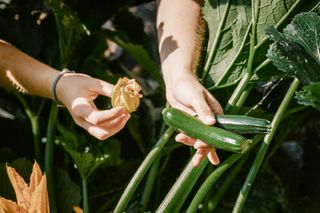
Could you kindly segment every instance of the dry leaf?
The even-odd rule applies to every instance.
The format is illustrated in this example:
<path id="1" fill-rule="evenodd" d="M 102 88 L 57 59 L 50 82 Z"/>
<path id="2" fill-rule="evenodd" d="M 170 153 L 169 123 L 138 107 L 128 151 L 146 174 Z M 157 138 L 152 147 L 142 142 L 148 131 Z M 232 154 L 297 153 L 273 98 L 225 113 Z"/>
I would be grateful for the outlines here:
<path id="1" fill-rule="evenodd" d="M 141 86 L 137 83 L 135 79 L 129 79 L 125 77 L 124 78 L 120 78 L 114 88 L 111 101 L 113 107 L 120 106 L 121 106 L 125 107 L 128 112 L 130 113 L 134 111 L 139 107 L 140 103 L 140 98 L 142 98 L 142 94 L 140 94 L 141 88 Z"/>

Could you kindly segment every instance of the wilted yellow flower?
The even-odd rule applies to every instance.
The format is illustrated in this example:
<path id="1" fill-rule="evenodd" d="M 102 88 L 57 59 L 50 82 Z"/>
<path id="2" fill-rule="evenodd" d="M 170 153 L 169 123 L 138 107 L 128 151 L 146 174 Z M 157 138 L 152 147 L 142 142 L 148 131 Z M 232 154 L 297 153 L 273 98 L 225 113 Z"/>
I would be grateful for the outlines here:
<path id="1" fill-rule="evenodd" d="M 7 173 L 10 181 L 14 189 L 16 196 L 17 202 L 11 201 L 7 199 L 0 197 L 0 213 L 50 213 L 49 206 L 48 195 L 46 185 L 46 176 L 42 174 L 41 170 L 38 164 L 35 162 L 33 166 L 32 172 L 30 177 L 30 181 L 29 185 L 25 182 L 23 178 L 17 173 L 15 169 L 9 166 L 6 166 Z"/>
<path id="2" fill-rule="evenodd" d="M 134 111 L 139 107 L 140 103 L 140 98 L 142 98 L 142 94 L 140 94 L 141 88 L 141 86 L 137 83 L 135 79 L 129 79 L 126 77 L 122 78 L 120 78 L 114 88 L 112 95 L 111 102 L 113 107 L 120 106 L 121 106 L 125 107 L 128 112 L 130 113 Z"/>

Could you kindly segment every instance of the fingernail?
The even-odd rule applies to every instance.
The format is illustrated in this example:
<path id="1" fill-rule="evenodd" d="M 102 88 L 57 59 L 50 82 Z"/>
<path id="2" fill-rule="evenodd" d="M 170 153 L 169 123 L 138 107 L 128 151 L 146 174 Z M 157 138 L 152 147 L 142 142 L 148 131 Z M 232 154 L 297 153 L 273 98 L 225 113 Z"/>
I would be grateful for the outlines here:
<path id="1" fill-rule="evenodd" d="M 193 157 L 192 162 L 192 166 L 195 167 L 199 166 L 200 163 L 198 159 L 194 159 Z"/>
<path id="2" fill-rule="evenodd" d="M 211 125 L 215 123 L 215 118 L 211 116 L 206 116 L 205 119 L 206 124 L 207 124 Z"/>

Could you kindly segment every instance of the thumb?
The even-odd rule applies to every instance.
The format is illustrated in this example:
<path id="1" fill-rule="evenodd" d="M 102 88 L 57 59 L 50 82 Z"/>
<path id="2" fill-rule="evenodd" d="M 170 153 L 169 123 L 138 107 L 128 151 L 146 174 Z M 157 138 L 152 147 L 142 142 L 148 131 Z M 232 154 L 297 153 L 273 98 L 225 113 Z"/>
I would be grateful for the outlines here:
<path id="1" fill-rule="evenodd" d="M 202 99 L 196 101 L 194 101 L 194 105 L 193 107 L 197 114 L 199 119 L 203 122 L 208 125 L 214 125 L 216 121 L 213 113 L 207 103 L 207 102 Z"/>

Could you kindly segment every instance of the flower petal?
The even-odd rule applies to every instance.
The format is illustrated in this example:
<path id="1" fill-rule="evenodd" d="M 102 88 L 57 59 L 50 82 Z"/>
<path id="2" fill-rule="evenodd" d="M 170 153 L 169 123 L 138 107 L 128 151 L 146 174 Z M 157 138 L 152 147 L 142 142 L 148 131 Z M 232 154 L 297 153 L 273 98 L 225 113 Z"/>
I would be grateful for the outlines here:
<path id="1" fill-rule="evenodd" d="M 129 79 L 125 77 L 126 78 L 120 78 L 114 88 L 111 101 L 113 107 L 120 106 L 121 106 L 125 107 L 128 112 L 130 113 L 134 111 L 139 107 L 140 103 L 140 99 L 142 96 L 142 94 L 140 94 L 141 88 L 141 86 L 137 83 L 135 79 Z"/>
<path id="2" fill-rule="evenodd" d="M 31 213 L 48 213 L 49 211 L 49 206 L 47 188 L 46 177 L 44 174 L 43 176 L 38 186 L 37 185 L 32 195 L 31 199 L 30 203 L 31 203 L 29 211 Z"/>
<path id="3" fill-rule="evenodd" d="M 75 213 L 83 213 L 83 210 L 79 207 L 78 206 L 74 206 L 73 209 Z"/>
<path id="4" fill-rule="evenodd" d="M 35 189 L 39 184 L 42 179 L 43 175 L 41 170 L 37 162 L 35 161 L 33 165 L 32 174 L 31 172 L 29 187 L 30 192 L 33 193 Z"/>
<path id="5" fill-rule="evenodd" d="M 31 194 L 28 186 L 22 177 L 17 173 L 15 169 L 7 165 L 6 164 L 6 168 L 9 179 L 14 189 L 16 196 L 18 206 L 22 207 L 23 208 L 28 209 L 30 204 L 29 202 L 31 197 Z"/>
<path id="6" fill-rule="evenodd" d="M 0 213 L 27 213 L 27 210 L 23 208 L 20 208 L 17 204 L 17 203 L 7 199 L 0 197 Z"/>

